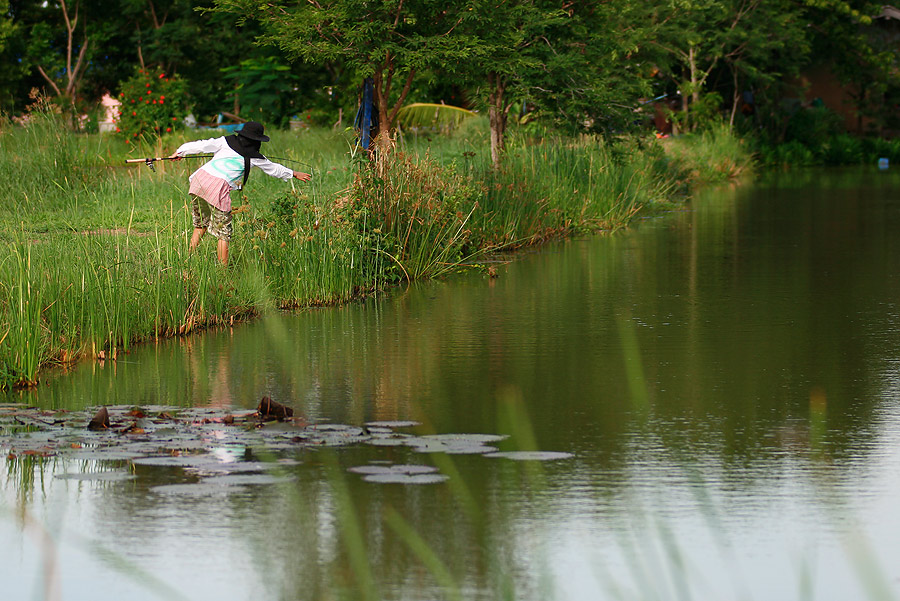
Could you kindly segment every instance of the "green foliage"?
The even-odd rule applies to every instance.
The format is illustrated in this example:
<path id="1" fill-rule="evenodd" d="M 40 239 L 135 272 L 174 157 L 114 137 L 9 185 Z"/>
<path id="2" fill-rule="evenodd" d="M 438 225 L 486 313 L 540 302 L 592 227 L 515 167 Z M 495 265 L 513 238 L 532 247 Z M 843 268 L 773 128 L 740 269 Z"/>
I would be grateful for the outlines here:
<path id="1" fill-rule="evenodd" d="M 753 162 L 753 157 L 750 145 L 736 136 L 726 123 L 721 122 L 709 126 L 698 132 L 664 140 L 664 148 L 673 165 L 683 176 L 695 182 L 718 182 L 730 180 L 750 172 Z"/>
<path id="2" fill-rule="evenodd" d="M 233 83 L 236 97 L 242 108 L 241 112 L 243 117 L 273 124 L 284 125 L 289 115 L 295 110 L 290 101 L 296 80 L 288 66 L 283 64 L 273 57 L 268 56 L 261 58 L 249 58 L 241 61 L 239 65 L 224 67 L 221 70 L 225 78 Z"/>
<path id="3" fill-rule="evenodd" d="M 823 144 L 821 148 L 821 154 L 823 161 L 826 165 L 840 165 L 859 164 L 864 162 L 865 153 L 862 140 L 846 134 L 840 134 L 832 137 Z"/>
<path id="4" fill-rule="evenodd" d="M 475 190 L 464 178 L 452 169 L 443 168 L 426 158 L 398 153 L 396 160 L 390 162 L 380 178 L 373 170 L 364 170 L 355 182 L 351 192 L 353 200 L 359 211 L 358 219 L 366 244 L 374 252 L 373 260 L 386 263 L 382 269 L 396 279 L 414 280 L 434 277 L 454 268 L 465 258 L 463 250 L 468 238 L 467 222 L 478 204 Z"/>
<path id="5" fill-rule="evenodd" d="M 390 150 L 389 137 L 395 123 L 397 112 L 403 104 L 416 75 L 431 68 L 447 68 L 473 57 L 470 46 L 458 25 L 464 20 L 474 18 L 465 5 L 447 4 L 438 0 L 408 0 L 404 2 L 357 0 L 330 0 L 312 3 L 281 0 L 264 4 L 249 0 L 216 0 L 215 11 L 237 16 L 240 24 L 258 20 L 265 33 L 259 38 L 263 43 L 280 48 L 289 59 L 320 65 L 339 62 L 358 83 L 365 77 L 373 77 L 379 126 L 384 153 Z"/>
<path id="6" fill-rule="evenodd" d="M 826 107 L 813 105 L 813 106 L 799 108 L 789 115 L 784 136 L 785 142 L 795 141 L 812 148 L 823 146 L 835 133 L 841 129 L 842 121 L 841 117 Z"/>
<path id="7" fill-rule="evenodd" d="M 139 69 L 131 78 L 121 84 L 121 91 L 118 98 L 121 104 L 117 122 L 117 132 L 122 134 L 128 143 L 147 136 L 159 136 L 180 128 L 181 124 L 179 117 L 183 115 L 184 105 L 185 83 L 176 75 L 168 76 L 159 69 Z"/>
<path id="8" fill-rule="evenodd" d="M 701 129 L 708 129 L 722 123 L 722 115 L 721 113 L 723 100 L 721 95 L 716 92 L 710 92 L 701 95 L 697 101 L 692 105 L 692 118 L 697 127 Z"/>
<path id="9" fill-rule="evenodd" d="M 7 43 L 7 39 L 15 33 L 15 27 L 8 15 L 9 9 L 9 0 L 0 0 L 0 51 L 4 50 Z"/>
<path id="10" fill-rule="evenodd" d="M 757 151 L 760 162 L 765 165 L 784 167 L 797 167 L 810 166 L 818 163 L 813 152 L 801 143 L 797 141 L 791 141 L 785 143 L 771 146 L 763 144 Z"/>

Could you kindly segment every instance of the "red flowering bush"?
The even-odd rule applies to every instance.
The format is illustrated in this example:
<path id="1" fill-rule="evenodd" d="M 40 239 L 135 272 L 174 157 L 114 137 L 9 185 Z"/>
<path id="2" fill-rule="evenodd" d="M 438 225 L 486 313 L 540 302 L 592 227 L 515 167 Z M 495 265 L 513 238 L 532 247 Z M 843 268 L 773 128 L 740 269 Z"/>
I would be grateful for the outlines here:
<path id="1" fill-rule="evenodd" d="M 148 134 L 160 135 L 182 126 L 180 119 L 184 112 L 185 83 L 176 76 L 170 77 L 158 69 L 154 70 L 139 69 L 130 79 L 121 83 L 118 99 L 121 103 L 116 122 L 118 132 L 125 136 L 126 141 L 133 141 Z"/>

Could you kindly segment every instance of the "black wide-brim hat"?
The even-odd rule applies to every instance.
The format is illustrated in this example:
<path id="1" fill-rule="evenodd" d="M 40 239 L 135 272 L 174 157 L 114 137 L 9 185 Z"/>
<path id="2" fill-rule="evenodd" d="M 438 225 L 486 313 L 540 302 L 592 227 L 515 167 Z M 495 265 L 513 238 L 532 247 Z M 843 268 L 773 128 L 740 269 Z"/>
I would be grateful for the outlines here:
<path id="1" fill-rule="evenodd" d="M 246 138 L 263 142 L 267 142 L 271 139 L 263 133 L 264 129 L 263 125 L 258 122 L 252 121 L 248 121 L 235 133 Z"/>

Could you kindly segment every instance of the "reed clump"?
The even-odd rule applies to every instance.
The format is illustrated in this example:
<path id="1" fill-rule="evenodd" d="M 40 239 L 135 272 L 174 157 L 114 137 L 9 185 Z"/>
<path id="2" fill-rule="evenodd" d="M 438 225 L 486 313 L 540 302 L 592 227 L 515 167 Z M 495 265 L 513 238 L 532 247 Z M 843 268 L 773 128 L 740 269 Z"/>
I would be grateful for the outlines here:
<path id="1" fill-rule="evenodd" d="M 751 173 L 754 161 L 753 150 L 746 141 L 734 135 L 728 124 L 713 124 L 702 132 L 689 134 L 663 140 L 663 147 L 672 165 L 672 169 L 681 173 L 695 183 L 722 182 L 734 179 Z"/>
<path id="2" fill-rule="evenodd" d="M 463 177 L 452 167 L 440 166 L 428 157 L 398 153 L 385 167 L 380 175 L 370 169 L 361 171 L 351 186 L 351 197 L 356 210 L 354 214 L 363 241 L 377 270 L 387 278 L 413 280 L 438 276 L 464 261 L 469 236 L 468 221 L 479 206 L 479 191 L 470 178 Z"/>
<path id="3" fill-rule="evenodd" d="M 576 139 L 551 138 L 534 141 L 526 138 L 514 141 L 502 170 L 491 170 L 482 164 L 474 176 L 479 182 L 481 193 L 479 210 L 473 216 L 471 225 L 473 244 L 480 248 L 515 248 L 586 231 L 611 230 L 624 226 L 641 210 L 648 210 L 671 201 L 678 193 L 679 173 L 668 169 L 660 161 L 661 152 L 655 145 L 648 146 L 637 140 L 608 141 L 586 136 Z"/>
<path id="4" fill-rule="evenodd" d="M 138 341 L 189 334 L 205 327 L 234 323 L 268 310 L 340 303 L 398 282 L 441 276 L 491 251 L 518 247 L 577 232 L 619 228 L 639 212 L 669 201 L 677 193 L 680 175 L 652 141 L 512 137 L 503 170 L 494 170 L 483 146 L 484 129 L 470 126 L 460 134 L 404 144 L 380 172 L 353 164 L 353 134 L 332 131 L 274 132 L 266 150 L 274 156 L 299 161 L 314 176 L 310 184 L 292 185 L 259 175 L 253 178 L 246 194 L 235 194 L 235 232 L 227 269 L 216 262 L 213 243 L 204 241 L 196 254 L 187 252 L 192 227 L 187 195 L 187 176 L 199 163 L 160 163 L 155 170 L 123 167 L 126 156 L 163 156 L 183 138 L 163 138 L 134 150 L 113 136 L 72 134 L 50 109 L 34 112 L 25 126 L 5 126 L 0 133 L 0 173 L 8 183 L 0 194 L 0 387 L 33 384 L 41 367 L 87 357 L 112 358 Z M 195 138 L 221 135 L 202 131 L 187 134 Z"/>

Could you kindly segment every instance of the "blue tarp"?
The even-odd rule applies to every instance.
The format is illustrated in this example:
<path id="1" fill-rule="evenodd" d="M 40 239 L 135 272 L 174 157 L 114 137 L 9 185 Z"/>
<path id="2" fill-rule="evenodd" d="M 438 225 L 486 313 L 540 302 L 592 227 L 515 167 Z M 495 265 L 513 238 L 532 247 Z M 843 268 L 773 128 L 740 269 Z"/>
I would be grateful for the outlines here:
<path id="1" fill-rule="evenodd" d="M 361 147 L 366 150 L 370 149 L 372 138 L 372 134 L 377 125 L 377 116 L 374 105 L 374 80 L 370 77 L 364 80 L 361 101 L 354 125 L 357 131 Z"/>

